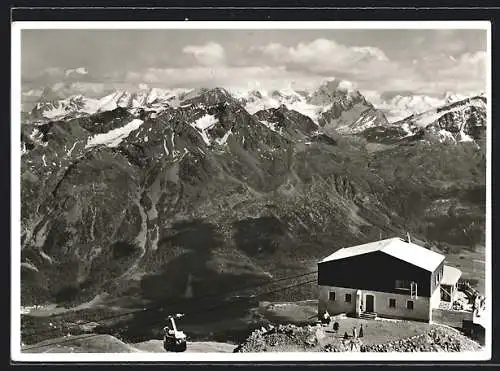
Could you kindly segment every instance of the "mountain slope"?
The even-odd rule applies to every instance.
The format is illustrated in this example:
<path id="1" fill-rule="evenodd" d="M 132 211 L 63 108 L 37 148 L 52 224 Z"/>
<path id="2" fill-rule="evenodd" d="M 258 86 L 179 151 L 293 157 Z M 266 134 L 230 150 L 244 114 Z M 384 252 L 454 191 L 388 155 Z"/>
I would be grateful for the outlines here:
<path id="1" fill-rule="evenodd" d="M 141 307 L 145 304 L 163 305 L 172 301 L 229 291 L 244 282 L 248 285 L 269 282 L 273 279 L 315 270 L 317 260 L 342 247 L 409 232 L 416 238 L 466 249 L 485 243 L 485 153 L 469 142 L 452 146 L 420 140 L 398 141 L 372 152 L 365 135 L 342 135 L 322 129 L 340 121 L 319 126 L 310 118 L 284 106 L 262 110 L 251 115 L 234 96 L 223 88 L 188 92 L 180 104 L 142 109 L 118 107 L 112 110 L 43 123 L 27 123 L 22 126 L 21 194 L 22 304 L 55 303 L 69 307 L 95 299 L 91 305 L 109 307 Z M 315 284 L 277 295 L 277 299 L 314 297 Z M 359 97 L 350 102 L 337 103 L 349 111 L 357 104 L 364 106 L 363 99 Z M 454 109 L 441 111 L 446 120 L 461 119 Z"/>
<path id="2" fill-rule="evenodd" d="M 139 118 L 122 109 L 33 127 L 42 134 L 31 135 L 33 148 L 23 155 L 23 259 L 36 269 L 26 270 L 24 297 L 29 301 L 92 297 L 100 291 L 120 292 L 115 286 L 132 278 L 124 287 L 133 286 L 164 269 L 161 262 L 179 259 L 180 266 L 195 265 L 185 270 L 199 279 L 217 279 L 217 266 L 223 260 L 237 272 L 247 272 L 257 278 L 275 269 L 283 254 L 302 255 L 292 251 L 280 250 L 279 245 L 295 246 L 298 235 L 307 239 L 314 229 L 320 230 L 333 221 L 344 224 L 354 217 L 353 226 L 366 223 L 352 211 L 354 195 L 346 173 L 335 161 L 314 171 L 314 157 L 331 156 L 337 151 L 333 140 L 325 141 L 319 137 L 305 147 L 292 136 L 284 137 L 252 117 L 225 90 L 215 89 L 186 100 L 182 107 L 167 109 L 155 117 L 146 113 Z M 283 122 L 290 130 L 298 124 L 291 120 L 299 114 L 286 110 Z M 308 118 L 298 117 L 306 123 L 299 123 L 299 128 L 309 135 L 315 126 Z M 193 241 L 183 241 L 182 231 L 189 227 Z M 153 298 L 160 294 L 146 293 L 142 282 L 142 294 Z M 194 242 L 199 239 L 205 241 L 203 250 Z M 326 197 L 325 206 L 318 205 L 319 197 Z M 183 285 L 175 284 L 176 296 Z M 256 243 L 255 234 L 259 232 L 261 241 Z M 333 190 L 327 190 L 331 181 L 334 185 Z M 332 215 L 328 203 L 336 210 Z"/>

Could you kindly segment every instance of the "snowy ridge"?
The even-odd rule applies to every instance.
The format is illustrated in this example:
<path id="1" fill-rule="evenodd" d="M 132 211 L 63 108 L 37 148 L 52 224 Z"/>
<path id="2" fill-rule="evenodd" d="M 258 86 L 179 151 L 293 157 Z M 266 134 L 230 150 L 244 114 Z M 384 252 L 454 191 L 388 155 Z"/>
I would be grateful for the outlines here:
<path id="1" fill-rule="evenodd" d="M 469 107 L 474 107 L 478 108 L 482 110 L 486 110 L 486 104 L 484 98 L 478 97 L 473 97 L 457 102 L 453 103 L 447 106 L 441 107 L 434 109 L 428 110 L 419 114 L 413 115 L 405 119 L 398 122 L 394 123 L 394 125 L 404 124 L 405 122 L 409 122 L 415 126 L 422 128 L 425 128 L 429 125 L 437 121 L 438 119 L 446 114 L 453 112 L 463 114 L 465 110 L 469 109 Z"/>
<path id="2" fill-rule="evenodd" d="M 134 119 L 123 127 L 111 130 L 106 133 L 96 135 L 88 139 L 87 143 L 85 148 L 90 148 L 95 146 L 102 145 L 109 147 L 117 147 L 124 139 L 128 137 L 131 132 L 138 129 L 143 123 L 143 120 L 138 119 Z"/>
<path id="3" fill-rule="evenodd" d="M 144 89 L 133 92 L 122 90 L 116 91 L 99 99 L 88 98 L 81 95 L 76 95 L 62 100 L 42 101 L 36 104 L 32 111 L 32 115 L 52 120 L 57 119 L 62 119 L 68 115 L 89 114 L 114 110 L 119 107 L 127 109 L 150 108 L 158 110 L 166 106 L 178 107 L 181 102 L 183 97 L 193 90 L 189 89 L 176 89 L 168 90 L 155 88 Z"/>
<path id="4" fill-rule="evenodd" d="M 376 91 L 367 91 L 362 93 L 374 106 L 385 114 L 390 123 L 394 123 L 402 120 L 414 114 L 428 111 L 446 105 L 464 100 L 472 96 L 481 96 L 481 94 L 465 95 L 448 91 L 440 96 L 431 96 L 422 94 L 404 95 L 399 94 L 391 98 L 385 99 Z"/>
<path id="5" fill-rule="evenodd" d="M 87 98 L 79 94 L 66 99 L 49 101 L 54 95 L 44 94 L 44 100 L 38 103 L 32 113 L 33 119 L 46 120 L 56 120 L 114 110 L 121 107 L 134 116 L 144 118 L 144 112 L 152 119 L 168 109 L 192 111 L 197 110 L 200 117 L 190 124 L 196 130 L 207 145 L 214 143 L 225 143 L 231 133 L 226 133 L 220 138 L 211 138 L 210 129 L 219 122 L 217 118 L 209 113 L 215 104 L 237 102 L 251 115 L 270 109 L 277 109 L 282 106 L 308 117 L 318 126 L 330 125 L 330 129 L 345 135 L 358 134 L 369 128 L 379 126 L 396 126 L 403 129 L 409 136 L 414 135 L 417 129 L 424 129 L 440 120 L 445 115 L 453 113 L 453 118 L 445 118 L 446 121 L 460 121 L 462 126 L 467 123 L 470 107 L 486 110 L 485 97 L 481 96 L 460 100 L 462 95 L 448 92 L 438 99 L 423 95 L 398 95 L 385 102 L 374 91 L 369 103 L 350 81 L 329 79 L 317 88 L 306 91 L 296 91 L 290 87 L 278 90 L 228 90 L 220 88 L 208 89 L 171 89 L 149 88 L 145 85 L 141 85 L 139 90 L 133 91 L 118 90 L 99 99 Z M 471 141 L 470 131 L 461 129 L 453 131 L 456 140 Z M 404 115 L 405 119 L 387 122 L 384 112 L 391 111 L 389 119 Z M 261 123 L 274 131 L 281 133 L 273 122 L 261 121 Z M 96 136 L 95 141 L 101 140 L 109 145 L 115 145 L 113 139 Z M 113 131 L 105 134 L 111 136 L 116 135 L 116 139 L 119 143 L 122 134 Z M 36 142 L 40 142 L 40 133 L 33 133 L 31 139 Z M 440 128 L 436 128 L 433 134 L 443 136 L 437 133 Z M 447 131 L 452 123 L 447 122 Z M 91 140 L 87 145 L 94 145 Z M 153 139 L 149 137 L 146 141 Z"/>
<path id="6" fill-rule="evenodd" d="M 49 89 L 43 93 L 41 99 L 36 105 L 32 112 L 36 116 L 47 119 L 61 119 L 70 114 L 78 116 L 113 110 L 119 107 L 127 109 L 151 109 L 157 112 L 168 106 L 176 108 L 182 106 L 182 102 L 202 94 L 205 89 L 192 89 L 178 88 L 172 89 L 150 88 L 145 84 L 140 84 L 139 89 L 134 91 L 119 90 L 98 99 L 89 98 L 81 95 L 77 95 L 62 99 Z M 295 91 L 291 86 L 278 90 L 247 90 L 229 89 L 229 93 L 252 115 L 256 112 L 285 105 L 288 109 L 296 111 L 311 118 L 317 124 L 321 114 L 329 110 L 334 102 L 344 105 L 353 100 L 359 100 L 363 97 L 352 82 L 343 80 L 327 79 L 315 89 L 310 89 L 306 91 Z M 397 95 L 387 100 L 383 100 L 377 91 L 367 91 L 363 93 L 375 107 L 383 112 L 387 117 L 389 122 L 398 122 L 411 115 L 420 112 L 425 112 L 438 107 L 465 99 L 464 95 L 451 92 L 447 92 L 440 97 L 433 97 L 420 94 L 408 95 Z M 23 95 L 34 94 L 31 90 Z"/>
<path id="7" fill-rule="evenodd" d="M 329 109 L 332 105 L 322 106 L 308 103 L 308 95 L 303 95 L 296 92 L 289 88 L 285 89 L 273 91 L 259 90 L 261 91 L 253 90 L 248 92 L 236 91 L 231 92 L 244 107 L 246 111 L 252 115 L 259 111 L 274 108 L 278 108 L 283 105 L 290 110 L 294 110 L 312 119 L 317 124 L 321 114 Z"/>
<path id="8" fill-rule="evenodd" d="M 36 104 L 32 112 L 37 115 L 50 119 L 60 118 L 72 113 L 80 113 L 87 114 L 96 112 L 99 106 L 99 100 L 88 98 L 81 95 L 77 95 L 58 101 L 40 102 Z"/>
<path id="9" fill-rule="evenodd" d="M 470 135 L 480 128 L 486 126 L 486 101 L 484 96 L 480 95 L 449 104 L 420 113 L 421 114 L 412 115 L 403 120 L 391 124 L 390 126 L 399 127 L 406 131 L 410 135 L 414 135 L 417 131 L 423 130 L 433 135 L 441 142 L 449 142 L 453 143 L 462 142 L 474 142 L 474 138 Z"/>

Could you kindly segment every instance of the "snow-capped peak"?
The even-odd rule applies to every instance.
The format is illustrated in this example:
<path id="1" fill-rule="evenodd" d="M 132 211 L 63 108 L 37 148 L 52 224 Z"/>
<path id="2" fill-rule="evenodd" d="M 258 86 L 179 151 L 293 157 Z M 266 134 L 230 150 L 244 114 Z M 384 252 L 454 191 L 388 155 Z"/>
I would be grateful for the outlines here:
<path id="1" fill-rule="evenodd" d="M 456 102 L 461 100 L 466 99 L 467 96 L 449 91 L 448 91 L 444 93 L 444 103 L 451 103 Z"/>

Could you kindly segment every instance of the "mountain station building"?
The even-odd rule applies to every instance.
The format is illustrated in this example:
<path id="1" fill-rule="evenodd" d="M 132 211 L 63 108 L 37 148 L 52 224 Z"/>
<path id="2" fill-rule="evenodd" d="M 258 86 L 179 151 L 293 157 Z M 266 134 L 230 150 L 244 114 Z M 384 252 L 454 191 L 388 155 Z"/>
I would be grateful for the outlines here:
<path id="1" fill-rule="evenodd" d="M 319 292 L 318 315 L 323 316 L 327 311 L 329 315 L 344 314 L 365 318 L 374 318 L 378 316 L 388 318 L 415 320 L 431 322 L 433 310 L 440 307 L 442 301 L 451 305 L 454 301 L 457 294 L 457 284 L 461 274 L 460 270 L 444 265 L 445 256 L 401 238 L 391 238 L 365 244 L 341 249 L 326 257 L 318 263 L 318 278 Z"/>

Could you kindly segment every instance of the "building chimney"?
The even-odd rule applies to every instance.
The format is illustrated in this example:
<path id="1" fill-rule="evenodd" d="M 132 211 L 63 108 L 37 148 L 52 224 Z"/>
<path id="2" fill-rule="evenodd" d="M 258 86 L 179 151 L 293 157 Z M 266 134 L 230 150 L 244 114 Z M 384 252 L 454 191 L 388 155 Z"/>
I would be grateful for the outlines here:
<path id="1" fill-rule="evenodd" d="M 411 243 L 411 240 L 409 232 L 407 232 L 407 242 L 410 243 Z"/>

